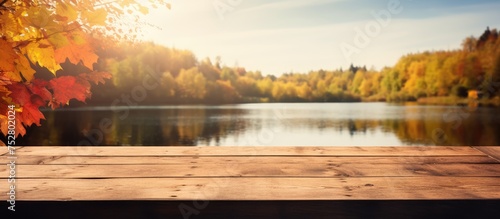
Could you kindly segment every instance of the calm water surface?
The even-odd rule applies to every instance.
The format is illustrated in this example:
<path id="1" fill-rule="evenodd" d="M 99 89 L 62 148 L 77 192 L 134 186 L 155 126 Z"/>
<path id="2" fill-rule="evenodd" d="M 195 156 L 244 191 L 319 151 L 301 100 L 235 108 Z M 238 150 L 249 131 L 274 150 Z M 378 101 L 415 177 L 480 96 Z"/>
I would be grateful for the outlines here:
<path id="1" fill-rule="evenodd" d="M 46 118 L 41 127 L 30 128 L 26 136 L 17 140 L 18 145 L 109 145 L 113 146 L 128 145 L 184 145 L 189 146 L 200 145 L 223 146 L 267 145 L 276 146 L 340 146 L 344 145 L 369 146 L 428 145 L 500 145 L 500 109 L 483 107 L 474 108 L 453 106 L 425 106 L 412 104 L 364 103 L 271 103 L 269 104 L 244 104 L 213 106 L 198 105 L 194 106 L 128 107 L 99 107 L 75 109 L 66 109 L 44 112 Z"/>

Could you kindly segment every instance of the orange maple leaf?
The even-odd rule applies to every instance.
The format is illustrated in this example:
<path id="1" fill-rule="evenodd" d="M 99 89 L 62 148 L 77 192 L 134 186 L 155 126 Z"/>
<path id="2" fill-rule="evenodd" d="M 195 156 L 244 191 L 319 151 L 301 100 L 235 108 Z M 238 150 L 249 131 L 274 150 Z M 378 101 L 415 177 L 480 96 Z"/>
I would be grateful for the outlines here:
<path id="1" fill-rule="evenodd" d="M 63 47 L 59 48 L 55 50 L 55 59 L 57 63 L 63 63 L 68 59 L 72 63 L 76 65 L 81 62 L 86 67 L 92 70 L 93 68 L 93 64 L 96 63 L 98 58 L 90 44 L 78 44 L 71 40 L 69 44 Z"/>
<path id="2" fill-rule="evenodd" d="M 37 100 L 37 95 L 33 95 L 32 98 L 35 102 L 30 102 L 23 106 L 22 110 L 19 114 L 19 118 L 21 118 L 22 123 L 27 127 L 33 125 L 31 124 L 35 124 L 38 126 L 42 125 L 40 123 L 41 119 L 45 119 L 44 115 L 43 115 L 39 109 L 40 106 L 45 105 L 44 102 L 41 102 Z"/>
<path id="3" fill-rule="evenodd" d="M 15 67 L 14 63 L 16 58 L 17 58 L 17 55 L 13 49 L 11 43 L 8 42 L 0 38 L 0 49 L 1 53 L 0 64 L 0 72 L 11 72 L 15 71 Z"/>
<path id="4" fill-rule="evenodd" d="M 2 85 L 6 85 L 11 84 L 11 80 L 7 77 L 5 77 L 0 75 L 0 86 Z"/>
<path id="5" fill-rule="evenodd" d="M 49 85 L 53 92 L 53 97 L 54 101 L 50 103 L 53 109 L 59 105 L 69 104 L 69 99 L 75 99 L 85 103 L 86 98 L 90 96 L 90 84 L 86 84 L 79 80 L 75 77 L 71 76 L 60 76 L 62 77 L 55 78 L 49 81 Z"/>
<path id="6" fill-rule="evenodd" d="M 111 79 L 113 75 L 107 72 L 102 72 L 92 71 L 94 72 L 87 73 L 83 73 L 79 75 L 82 78 L 88 81 L 91 81 L 95 83 L 96 85 L 100 83 L 104 84 L 105 82 L 104 78 L 105 79 Z"/>
<path id="7" fill-rule="evenodd" d="M 26 134 L 26 130 L 22 124 L 22 121 L 20 116 L 16 116 L 15 121 L 15 129 L 16 137 L 20 135 L 23 136 Z M 8 134 L 8 123 L 6 119 L 2 121 L 1 120 L 0 128 L 3 134 L 6 135 L 7 132 Z"/>
<path id="8" fill-rule="evenodd" d="M 28 89 L 25 84 L 21 83 L 12 83 L 14 84 L 6 85 L 7 89 L 11 92 L 9 96 L 11 97 L 13 102 L 22 106 L 23 105 L 27 104 L 30 101 L 31 95 L 30 91 Z"/>
<path id="9" fill-rule="evenodd" d="M 26 132 L 25 126 L 27 127 L 33 124 L 40 126 L 40 120 L 45 118 L 43 114 L 39 111 L 39 107 L 45 105 L 45 101 L 37 94 L 33 94 L 24 83 L 13 83 L 5 86 L 10 92 L 9 96 L 12 100 L 12 102 L 21 107 L 19 111 L 15 111 L 16 115 L 15 120 L 15 125 L 16 135 L 21 135 L 23 136 Z M 2 124 L 2 132 L 7 134 L 7 126 L 4 124 Z"/>
<path id="10" fill-rule="evenodd" d="M 49 84 L 47 81 L 39 79 L 35 79 L 28 87 L 30 91 L 34 94 L 38 95 L 43 101 L 50 101 L 52 98 L 52 94 L 47 88 L 47 87 Z"/>

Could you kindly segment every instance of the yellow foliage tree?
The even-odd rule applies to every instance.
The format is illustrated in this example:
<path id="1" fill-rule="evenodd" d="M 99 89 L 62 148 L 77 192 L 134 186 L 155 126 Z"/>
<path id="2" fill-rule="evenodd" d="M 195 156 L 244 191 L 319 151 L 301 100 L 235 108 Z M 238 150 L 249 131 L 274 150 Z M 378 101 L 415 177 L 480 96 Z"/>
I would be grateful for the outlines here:
<path id="1" fill-rule="evenodd" d="M 183 69 L 180 72 L 175 81 L 177 85 L 178 91 L 181 97 L 183 98 L 204 99 L 206 92 L 206 79 L 196 66 L 187 70 Z"/>

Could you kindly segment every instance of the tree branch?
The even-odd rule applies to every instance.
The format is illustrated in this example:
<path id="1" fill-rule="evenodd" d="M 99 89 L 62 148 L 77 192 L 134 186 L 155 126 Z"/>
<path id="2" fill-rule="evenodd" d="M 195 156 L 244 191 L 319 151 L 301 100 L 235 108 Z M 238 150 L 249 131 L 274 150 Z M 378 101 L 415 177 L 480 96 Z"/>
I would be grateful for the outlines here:
<path id="1" fill-rule="evenodd" d="M 4 7 L 2 6 L 9 0 L 2 0 L 4 1 L 0 2 L 0 7 Z"/>

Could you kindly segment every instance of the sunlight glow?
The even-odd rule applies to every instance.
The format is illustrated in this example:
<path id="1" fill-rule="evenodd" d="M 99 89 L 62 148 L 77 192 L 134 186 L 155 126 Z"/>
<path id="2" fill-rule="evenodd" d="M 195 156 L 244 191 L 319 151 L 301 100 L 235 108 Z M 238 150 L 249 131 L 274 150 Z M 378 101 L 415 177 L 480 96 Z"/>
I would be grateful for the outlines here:
<path id="1" fill-rule="evenodd" d="M 389 0 L 369 1 L 316 0 L 312 1 L 232 1 L 241 3 L 234 6 L 227 0 L 196 1 L 192 0 L 171 0 L 172 10 L 151 10 L 145 21 L 153 26 L 144 28 L 144 40 L 150 40 L 162 45 L 191 50 L 201 59 L 208 57 L 212 59 L 221 55 L 223 63 L 230 66 L 239 65 L 251 70 L 259 70 L 266 74 L 278 75 L 285 72 L 306 72 L 312 70 L 346 68 L 352 63 L 380 69 L 384 66 L 393 66 L 403 54 L 433 49 L 441 49 L 450 50 L 459 48 L 463 38 L 472 35 L 479 35 L 487 26 L 500 27 L 500 15 L 496 9 L 500 7 L 500 2 L 488 1 L 436 3 L 432 1 L 413 1 L 401 0 L 402 12 L 393 16 L 388 26 L 384 28 L 378 36 L 372 39 L 368 46 L 348 59 L 342 53 L 339 45 L 344 42 L 352 42 L 355 36 L 355 27 L 363 28 L 367 23 L 376 20 L 370 12 L 386 9 Z M 215 2 L 229 7 L 221 19 L 214 5 Z"/>

